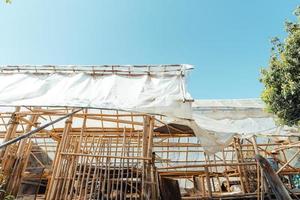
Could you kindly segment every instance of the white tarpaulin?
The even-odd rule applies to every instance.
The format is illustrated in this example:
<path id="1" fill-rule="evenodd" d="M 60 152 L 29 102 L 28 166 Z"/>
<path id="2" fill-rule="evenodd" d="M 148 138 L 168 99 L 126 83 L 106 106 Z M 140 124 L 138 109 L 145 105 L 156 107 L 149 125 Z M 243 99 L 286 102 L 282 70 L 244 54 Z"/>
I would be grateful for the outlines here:
<path id="1" fill-rule="evenodd" d="M 68 66 L 44 67 L 33 67 L 35 66 L 21 67 L 17 66 L 13 67 L 4 66 L 0 67 L 0 106 L 59 106 L 82 107 L 109 109 L 114 109 L 155 114 L 161 114 L 172 118 L 173 122 L 189 126 L 193 131 L 207 151 L 212 152 L 218 151 L 227 145 L 234 135 L 239 134 L 245 136 L 249 136 L 255 134 L 285 134 L 293 130 L 286 127 L 279 130 L 276 125 L 272 116 L 263 111 L 264 105 L 259 99 L 241 100 L 196 100 L 193 104 L 193 109 L 190 102 L 191 98 L 186 89 L 185 80 L 186 74 L 192 67 L 188 65 L 161 65 L 159 66 L 100 66 L 96 67 L 90 66 L 80 66 L 72 67 Z"/>
<path id="2" fill-rule="evenodd" d="M 274 116 L 264 111 L 264 105 L 262 101 L 258 99 L 240 99 L 232 100 L 229 99 L 225 100 L 196 100 L 193 104 L 193 118 L 200 129 L 195 134 L 200 140 L 201 144 L 210 152 L 215 152 L 220 150 L 231 142 L 232 136 L 239 135 L 242 137 L 249 137 L 253 135 L 285 135 L 298 133 L 297 129 L 290 127 L 283 127 L 276 125 L 275 118 Z"/>
<path id="3" fill-rule="evenodd" d="M 116 109 L 166 115 L 174 117 L 187 118 L 191 118 L 191 105 L 187 100 L 191 98 L 185 88 L 185 71 L 191 69 L 191 66 L 185 65 L 179 65 L 175 71 L 173 66 L 156 67 L 149 69 L 145 72 L 141 70 L 141 67 L 135 67 L 130 66 L 129 70 L 125 72 L 123 66 L 121 74 L 119 68 L 101 68 L 101 73 L 94 69 L 88 73 L 79 70 L 72 73 L 65 73 L 58 67 L 49 73 L 44 73 L 42 66 L 38 71 L 28 73 L 24 67 L 20 73 L 16 68 L 11 74 L 8 67 L 2 67 L 0 75 L 0 105 L 7 106 L 16 106 L 20 105 L 29 106 L 61 106 L 84 107 L 111 109 Z M 107 73 L 110 69 L 111 73 Z"/>
<path id="4" fill-rule="evenodd" d="M 220 151 L 229 144 L 234 136 L 246 137 L 250 137 L 254 135 L 268 136 L 269 135 L 293 135 L 299 131 L 295 128 L 283 126 L 283 127 L 276 125 L 275 118 L 274 116 L 264 111 L 264 105 L 262 101 L 258 99 L 238 99 L 234 100 L 230 99 L 224 100 L 195 100 L 192 105 L 193 120 L 171 119 L 167 119 L 165 123 L 172 123 L 186 125 L 192 129 L 207 153 L 214 153 Z"/>

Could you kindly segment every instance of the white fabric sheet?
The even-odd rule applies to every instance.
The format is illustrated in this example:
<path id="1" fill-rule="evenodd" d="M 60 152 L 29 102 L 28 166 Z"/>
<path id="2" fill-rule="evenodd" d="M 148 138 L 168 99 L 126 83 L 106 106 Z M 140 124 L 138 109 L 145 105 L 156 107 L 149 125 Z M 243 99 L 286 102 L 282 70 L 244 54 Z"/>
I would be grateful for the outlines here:
<path id="1" fill-rule="evenodd" d="M 254 134 L 286 134 L 294 130 L 286 126 L 279 131 L 272 116 L 263 111 L 264 105 L 259 99 L 237 100 L 196 100 L 193 105 L 188 101 L 191 97 L 186 90 L 185 80 L 186 70 L 191 68 L 182 65 L 182 72 L 181 68 L 174 70 L 170 73 L 164 73 L 164 67 L 152 69 L 159 70 L 150 75 L 139 68 L 129 68 L 133 73 L 135 69 L 139 69 L 138 76 L 129 76 L 124 74 L 105 73 L 105 75 L 93 74 L 83 72 L 65 73 L 54 72 L 52 73 L 34 73 L 24 72 L 9 72 L 9 67 L 4 68 L 0 68 L 3 73 L 0 73 L 0 106 L 59 106 L 82 107 L 109 109 L 116 109 L 130 111 L 164 115 L 172 118 L 173 123 L 183 124 L 192 128 L 202 144 L 208 152 L 212 153 L 223 149 L 231 140 L 234 135 L 250 136 Z"/>
<path id="2" fill-rule="evenodd" d="M 298 129 L 286 126 L 282 127 L 276 124 L 274 116 L 264 111 L 264 105 L 262 101 L 258 99 L 239 99 L 235 100 L 229 99 L 227 100 L 194 100 L 192 107 L 193 111 L 192 112 L 193 120 L 171 119 L 166 119 L 166 123 L 175 123 L 188 126 L 192 129 L 207 153 L 214 153 L 220 151 L 229 144 L 234 136 L 238 136 L 246 138 L 255 135 L 267 136 L 270 135 L 285 135 L 298 133 Z"/>
<path id="3" fill-rule="evenodd" d="M 191 118 L 191 107 L 190 103 L 184 101 L 186 97 L 190 98 L 189 94 L 185 92 L 184 77 L 179 74 L 167 75 L 149 75 L 129 76 L 110 74 L 112 75 L 96 76 L 84 73 L 62 74 L 58 73 L 48 74 L 12 73 L 14 74 L 0 74 L 0 105 L 5 106 L 16 106 L 20 105 L 33 106 L 63 106 L 88 107 L 110 109 L 117 109 L 166 115 L 175 117 L 186 118 Z"/>
<path id="4" fill-rule="evenodd" d="M 275 117 L 264 110 L 264 105 L 262 101 L 258 99 L 237 99 L 235 100 L 230 99 L 226 100 L 196 100 L 193 104 L 193 118 L 199 129 L 194 132 L 208 152 L 214 153 L 221 150 L 231 142 L 233 136 L 238 135 L 241 137 L 249 137 L 256 135 L 266 136 L 275 134 L 278 135 L 285 135 L 299 133 L 296 128 L 286 126 L 282 127 L 276 124 Z"/>

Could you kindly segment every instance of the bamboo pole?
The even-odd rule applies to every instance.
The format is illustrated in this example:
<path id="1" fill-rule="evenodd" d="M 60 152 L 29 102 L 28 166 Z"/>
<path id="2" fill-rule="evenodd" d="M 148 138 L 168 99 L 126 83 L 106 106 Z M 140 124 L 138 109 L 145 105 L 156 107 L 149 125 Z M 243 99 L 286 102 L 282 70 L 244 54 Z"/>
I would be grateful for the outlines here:
<path id="1" fill-rule="evenodd" d="M 205 173 L 207 186 L 208 194 L 208 198 L 211 199 L 212 197 L 212 191 L 211 186 L 210 177 L 207 165 L 204 169 L 205 169 Z"/>
<path id="2" fill-rule="evenodd" d="M 68 115 L 68 119 L 65 123 L 65 127 L 63 137 L 58 147 L 56 155 L 54 160 L 53 167 L 54 165 L 52 176 L 49 185 L 48 189 L 47 187 L 46 199 L 49 200 L 55 199 L 54 197 L 55 193 L 55 189 L 52 188 L 57 188 L 57 180 L 59 176 L 60 170 L 60 165 L 62 157 L 62 155 L 60 155 L 61 151 L 65 149 L 64 148 L 67 137 L 68 134 L 71 129 L 72 123 L 72 115 Z"/>
<path id="3" fill-rule="evenodd" d="M 11 114 L 11 116 L 9 126 L 7 130 L 6 131 L 4 138 L 3 143 L 7 142 L 12 138 L 13 138 L 16 132 L 17 127 L 18 123 L 18 119 L 16 113 L 20 111 L 20 107 L 19 106 L 15 108 L 15 112 Z M 6 148 L 5 146 L 4 148 L 0 149 L 0 158 L 3 159 L 4 157 L 5 152 Z M 2 161 L 3 163 L 3 160 Z"/>

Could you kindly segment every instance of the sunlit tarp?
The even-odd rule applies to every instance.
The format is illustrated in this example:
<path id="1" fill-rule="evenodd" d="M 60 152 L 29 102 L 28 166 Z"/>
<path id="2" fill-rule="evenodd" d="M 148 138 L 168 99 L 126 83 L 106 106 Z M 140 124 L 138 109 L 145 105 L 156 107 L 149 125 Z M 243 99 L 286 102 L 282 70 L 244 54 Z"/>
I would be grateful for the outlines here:
<path id="1" fill-rule="evenodd" d="M 23 67 L 21 71 L 15 69 L 11 72 L 9 67 L 2 67 L 0 70 L 5 72 L 0 73 L 0 105 L 7 106 L 61 106 L 84 107 L 111 109 L 116 109 L 166 115 L 174 117 L 187 118 L 191 118 L 191 106 L 188 100 L 192 97 L 186 92 L 185 85 L 185 75 L 187 70 L 192 68 L 187 65 L 182 65 L 175 67 L 171 66 L 155 67 L 149 68 L 148 71 L 142 71 L 147 68 L 130 66 L 126 72 L 127 67 L 107 67 L 97 71 L 93 68 L 89 71 L 83 71 L 88 68 L 83 67 L 67 73 L 58 66 L 53 70 L 46 73 L 42 70 L 47 68 L 40 67 L 37 71 L 31 70 L 26 71 L 26 67 Z"/>
<path id="2" fill-rule="evenodd" d="M 161 65 L 157 66 L 53 66 L 44 66 L 40 67 L 30 66 L 0 66 L 0 106 L 62 106 L 113 109 L 154 114 L 159 114 L 167 116 L 170 120 L 165 121 L 189 126 L 193 131 L 208 152 L 215 152 L 224 148 L 231 140 L 234 135 L 250 136 L 260 134 L 287 134 L 295 130 L 288 127 L 278 128 L 275 123 L 273 116 L 264 112 L 264 105 L 259 99 L 233 100 L 197 100 L 193 102 L 193 106 L 191 106 L 191 98 L 186 89 L 185 79 L 187 73 L 192 67 L 188 65 Z"/>
<path id="3" fill-rule="evenodd" d="M 195 132 L 196 136 L 200 139 L 201 144 L 205 147 L 207 151 L 214 152 L 218 151 L 227 146 L 232 139 L 233 136 L 238 135 L 242 137 L 249 137 L 255 135 L 260 135 L 265 136 L 274 134 L 278 136 L 283 135 L 293 134 L 298 132 L 298 130 L 294 128 L 285 126 L 283 127 L 277 125 L 275 121 L 275 117 L 264 110 L 265 106 L 261 100 L 257 99 L 238 99 L 234 100 L 230 99 L 224 100 L 196 100 L 193 104 L 193 118 L 198 127 L 198 131 Z"/>

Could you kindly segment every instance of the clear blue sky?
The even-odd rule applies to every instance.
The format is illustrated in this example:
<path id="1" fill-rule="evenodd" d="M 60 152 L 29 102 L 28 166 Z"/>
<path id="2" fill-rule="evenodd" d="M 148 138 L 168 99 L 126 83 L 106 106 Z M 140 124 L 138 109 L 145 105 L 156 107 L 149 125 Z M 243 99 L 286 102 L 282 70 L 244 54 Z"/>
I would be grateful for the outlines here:
<path id="1" fill-rule="evenodd" d="M 267 64 L 270 51 L 270 38 L 274 36 L 284 37 L 283 27 L 285 19 L 293 19 L 292 12 L 300 2 L 289 0 L 189 0 L 45 0 L 13 0 L 12 5 L 6 5 L 3 0 L 0 4 L 0 64 L 151 64 L 188 63 L 196 66 L 189 78 L 189 90 L 194 98 L 251 98 L 259 97 L 263 86 L 259 82 L 259 69 Z"/>

